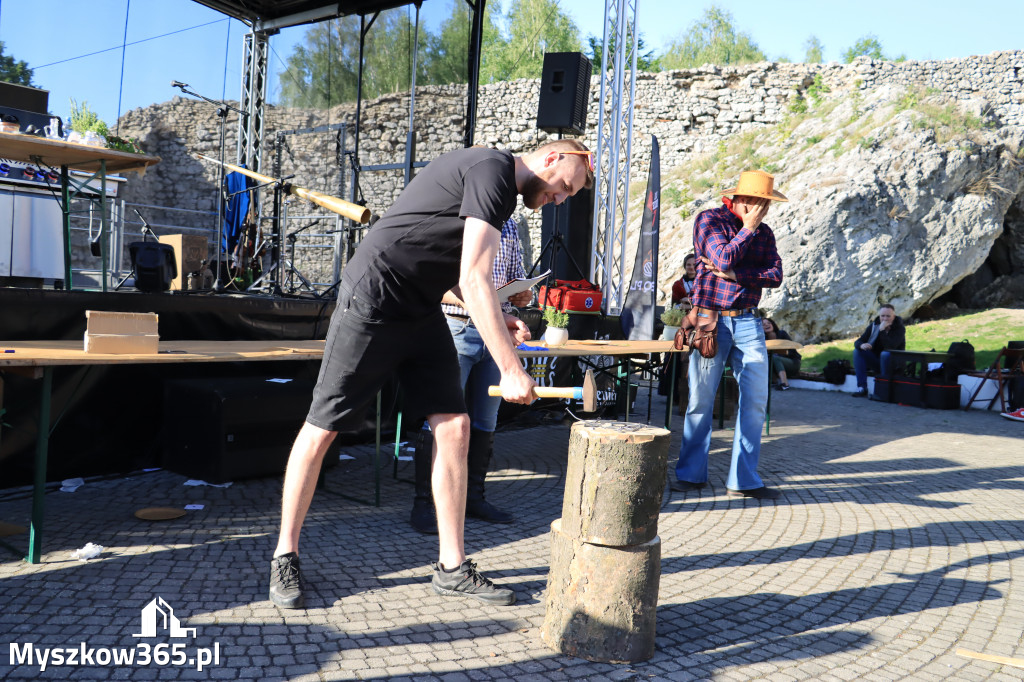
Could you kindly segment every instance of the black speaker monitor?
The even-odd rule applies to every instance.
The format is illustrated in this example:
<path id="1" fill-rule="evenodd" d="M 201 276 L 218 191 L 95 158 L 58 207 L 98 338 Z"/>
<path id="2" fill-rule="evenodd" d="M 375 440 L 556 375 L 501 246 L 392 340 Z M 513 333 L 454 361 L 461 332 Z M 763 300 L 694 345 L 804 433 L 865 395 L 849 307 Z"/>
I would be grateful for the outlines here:
<path id="1" fill-rule="evenodd" d="M 173 247 L 169 244 L 142 241 L 128 244 L 133 269 L 135 273 L 135 287 L 141 291 L 166 291 L 170 289 L 171 280 L 177 276 L 177 266 Z"/>
<path id="2" fill-rule="evenodd" d="M 590 267 L 591 263 L 592 243 L 593 190 L 583 188 L 560 205 L 548 204 L 542 207 L 542 223 L 541 227 L 542 251 L 539 264 L 541 272 L 549 268 L 558 278 L 571 280 L 591 278 Z"/>
<path id="3" fill-rule="evenodd" d="M 576 52 L 546 53 L 544 57 L 536 127 L 547 132 L 574 135 L 581 135 L 585 132 L 589 97 L 591 70 L 591 62 L 584 54 Z"/>

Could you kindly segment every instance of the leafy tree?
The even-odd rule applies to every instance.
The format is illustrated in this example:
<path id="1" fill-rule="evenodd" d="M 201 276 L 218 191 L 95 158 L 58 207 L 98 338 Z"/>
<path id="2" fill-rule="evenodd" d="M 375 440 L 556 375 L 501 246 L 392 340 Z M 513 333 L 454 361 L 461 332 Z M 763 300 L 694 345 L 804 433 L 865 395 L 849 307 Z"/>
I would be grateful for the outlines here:
<path id="1" fill-rule="evenodd" d="M 0 81 L 29 86 L 33 85 L 32 81 L 33 71 L 24 60 L 16 60 L 13 56 L 4 56 L 4 43 L 0 40 Z"/>
<path id="2" fill-rule="evenodd" d="M 859 56 L 866 56 L 876 60 L 901 62 L 905 60 L 906 56 L 902 54 L 895 58 L 890 58 L 883 53 L 881 44 L 876 36 L 869 34 L 856 41 L 854 45 L 847 49 L 842 56 L 844 63 L 850 63 Z"/>
<path id="3" fill-rule="evenodd" d="M 360 19 L 355 16 L 347 16 L 316 24 L 306 31 L 305 44 L 298 45 L 288 58 L 286 68 L 280 75 L 282 105 L 299 107 L 318 108 L 356 99 L 358 80 Z M 367 33 L 364 49 L 363 95 L 368 98 L 408 89 L 412 62 L 414 25 L 404 7 L 380 13 Z M 421 28 L 418 43 L 417 68 L 417 83 L 431 83 L 429 71 L 431 36 Z"/>
<path id="4" fill-rule="evenodd" d="M 481 69 L 481 82 L 488 82 L 526 78 L 540 78 L 543 66 L 543 53 L 548 52 L 577 52 L 582 51 L 578 28 L 570 17 L 562 11 L 558 0 L 513 0 L 504 19 L 504 31 L 485 47 Z"/>
<path id="5" fill-rule="evenodd" d="M 647 50 L 642 32 L 637 39 L 637 71 L 654 72 L 660 70 L 654 50 Z M 603 50 L 603 37 L 587 36 L 590 49 L 590 57 L 595 73 L 602 69 Z M 612 54 L 615 48 L 615 41 L 616 37 L 613 33 L 609 47 L 609 54 Z M 627 54 L 627 62 L 631 57 Z"/>
<path id="6" fill-rule="evenodd" d="M 665 53 L 660 59 L 660 66 L 665 69 L 693 68 L 708 63 L 719 65 L 742 64 L 766 60 L 766 56 L 746 33 L 737 33 L 734 27 L 732 14 L 712 4 L 705 12 L 702 18 L 694 22 L 684 35 L 670 43 Z"/>
<path id="7" fill-rule="evenodd" d="M 824 47 L 816 36 L 812 35 L 807 40 L 804 45 L 806 52 L 804 61 L 807 63 L 823 63 L 823 51 Z"/>

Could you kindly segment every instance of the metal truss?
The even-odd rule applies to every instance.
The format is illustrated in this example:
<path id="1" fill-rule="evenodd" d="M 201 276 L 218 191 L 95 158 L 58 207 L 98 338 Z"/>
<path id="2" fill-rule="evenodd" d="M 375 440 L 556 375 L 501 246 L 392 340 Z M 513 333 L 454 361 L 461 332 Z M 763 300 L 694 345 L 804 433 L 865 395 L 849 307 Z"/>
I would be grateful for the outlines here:
<path id="1" fill-rule="evenodd" d="M 255 30 L 245 35 L 243 65 L 242 89 L 240 107 L 245 114 L 239 119 L 237 162 L 256 172 L 261 171 L 264 130 L 264 107 L 266 99 L 268 69 L 269 31 Z"/>
<path id="2" fill-rule="evenodd" d="M 637 0 L 606 0 L 601 80 L 596 153 L 591 274 L 604 293 L 603 302 L 604 312 L 616 314 L 621 309 L 627 284 L 624 271 L 631 149 L 638 40 L 636 29 Z"/>

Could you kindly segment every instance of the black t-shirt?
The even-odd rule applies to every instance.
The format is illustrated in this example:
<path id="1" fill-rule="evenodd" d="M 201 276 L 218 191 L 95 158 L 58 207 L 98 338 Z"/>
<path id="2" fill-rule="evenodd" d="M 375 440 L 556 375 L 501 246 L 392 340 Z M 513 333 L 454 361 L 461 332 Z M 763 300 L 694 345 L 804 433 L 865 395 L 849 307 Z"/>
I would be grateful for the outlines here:
<path id="1" fill-rule="evenodd" d="M 437 157 L 418 173 L 387 212 L 368 232 L 343 272 L 342 286 L 352 290 L 353 294 L 378 309 L 384 318 L 414 318 L 437 312 L 444 293 L 458 284 L 466 217 L 479 218 L 499 230 L 515 209 L 517 198 L 514 159 L 509 152 L 481 148 L 458 149 Z"/>

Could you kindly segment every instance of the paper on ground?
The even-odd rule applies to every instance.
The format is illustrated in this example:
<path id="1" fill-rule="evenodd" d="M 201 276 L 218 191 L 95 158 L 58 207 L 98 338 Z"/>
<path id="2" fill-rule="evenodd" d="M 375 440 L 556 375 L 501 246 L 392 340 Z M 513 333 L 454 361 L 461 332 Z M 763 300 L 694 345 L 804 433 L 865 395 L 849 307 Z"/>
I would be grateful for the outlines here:
<path id="1" fill-rule="evenodd" d="M 75 492 L 80 487 L 84 485 L 84 478 L 72 478 L 70 479 L 66 479 L 62 481 L 62 485 L 60 489 L 63 492 Z"/>
<path id="2" fill-rule="evenodd" d="M 195 479 L 191 479 L 184 482 L 184 486 L 206 486 L 222 488 L 226 488 L 231 486 L 233 482 L 230 482 L 219 484 L 210 483 L 202 480 Z"/>
<path id="3" fill-rule="evenodd" d="M 72 558 L 78 559 L 83 561 L 100 556 L 105 547 L 89 542 L 85 546 L 72 552 Z"/>

